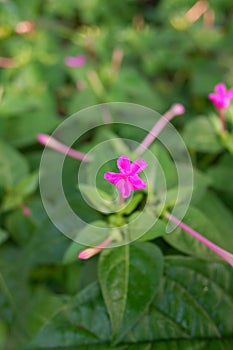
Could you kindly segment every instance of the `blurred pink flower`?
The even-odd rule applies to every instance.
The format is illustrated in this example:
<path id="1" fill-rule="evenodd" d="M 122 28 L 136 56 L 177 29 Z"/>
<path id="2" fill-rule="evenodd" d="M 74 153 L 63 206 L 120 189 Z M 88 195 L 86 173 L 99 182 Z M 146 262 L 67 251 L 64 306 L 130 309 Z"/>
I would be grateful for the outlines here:
<path id="1" fill-rule="evenodd" d="M 216 85 L 214 89 L 214 93 L 210 93 L 208 96 L 208 97 L 211 101 L 216 109 L 224 109 L 229 107 L 231 99 L 233 98 L 233 88 L 227 91 L 226 87 L 224 83 L 220 83 Z"/>
<path id="2" fill-rule="evenodd" d="M 109 237 L 103 242 L 99 245 L 95 247 L 91 248 L 86 248 L 88 249 L 83 250 L 78 254 L 78 258 L 80 259 L 84 259 L 84 260 L 88 259 L 93 256 L 100 252 L 102 250 L 106 247 L 112 242 L 112 238 Z"/>
<path id="3" fill-rule="evenodd" d="M 17 24 L 15 28 L 15 32 L 20 35 L 26 34 L 31 32 L 34 31 L 35 27 L 35 24 L 31 21 L 24 21 L 17 23 Z"/>
<path id="4" fill-rule="evenodd" d="M 86 61 L 86 57 L 83 55 L 79 55 L 77 56 L 67 56 L 65 59 L 65 65 L 69 67 L 83 67 L 81 66 L 85 65 Z"/>
<path id="5" fill-rule="evenodd" d="M 29 207 L 27 207 L 23 202 L 22 204 L 21 202 L 20 207 L 24 216 L 26 216 L 26 217 L 31 215 L 31 211 Z"/>
<path id="6" fill-rule="evenodd" d="M 142 159 L 136 159 L 131 165 L 129 158 L 126 156 L 121 156 L 117 161 L 117 166 L 121 173 L 107 172 L 104 174 L 104 178 L 111 183 L 115 185 L 120 192 L 123 198 L 126 198 L 130 196 L 131 191 L 146 188 L 146 183 L 137 175 L 141 172 L 147 167 L 146 161 Z"/>

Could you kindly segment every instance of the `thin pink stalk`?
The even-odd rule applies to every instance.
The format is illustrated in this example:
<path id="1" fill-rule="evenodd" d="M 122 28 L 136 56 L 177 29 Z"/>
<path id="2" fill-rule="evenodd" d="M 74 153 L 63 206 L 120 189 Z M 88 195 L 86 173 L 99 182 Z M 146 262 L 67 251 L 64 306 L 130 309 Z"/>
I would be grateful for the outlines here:
<path id="1" fill-rule="evenodd" d="M 182 229 L 191 235 L 206 246 L 213 251 L 232 266 L 233 268 L 233 254 L 232 254 L 225 250 L 221 248 L 204 237 L 199 233 L 184 223 L 180 220 L 169 213 L 166 213 L 165 215 L 167 219 L 176 224 Z"/>
<path id="2" fill-rule="evenodd" d="M 151 144 L 163 129 L 169 121 L 177 115 L 182 115 L 185 111 L 185 107 L 181 104 L 175 104 L 171 106 L 171 107 L 157 122 L 145 138 L 138 147 L 135 152 L 138 154 L 142 154 Z"/>
<path id="3" fill-rule="evenodd" d="M 86 248 L 88 249 L 83 250 L 78 254 L 78 258 L 80 259 L 84 259 L 84 260 L 88 259 L 93 256 L 100 252 L 102 250 L 106 247 L 112 242 L 112 238 L 110 237 L 109 237 L 99 245 L 95 247 L 91 248 Z"/>
<path id="4" fill-rule="evenodd" d="M 83 153 L 75 150 L 69 147 L 58 141 L 49 135 L 45 134 L 38 134 L 37 137 L 38 142 L 44 145 L 61 153 L 68 155 L 73 158 L 84 161 L 84 162 L 88 162 L 91 160 L 90 157 Z"/>

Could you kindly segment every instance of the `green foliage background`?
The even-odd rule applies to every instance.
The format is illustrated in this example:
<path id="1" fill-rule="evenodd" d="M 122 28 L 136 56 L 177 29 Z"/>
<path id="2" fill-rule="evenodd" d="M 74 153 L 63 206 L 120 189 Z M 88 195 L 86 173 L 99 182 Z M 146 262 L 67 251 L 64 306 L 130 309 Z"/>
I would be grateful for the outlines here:
<path id="1" fill-rule="evenodd" d="M 176 102 L 184 103 L 187 113 L 174 120 L 189 149 L 194 167 L 194 196 L 184 221 L 223 248 L 233 253 L 232 227 L 233 221 L 232 151 L 233 107 L 227 110 L 227 134 L 220 135 L 216 112 L 207 97 L 217 83 L 222 81 L 229 87 L 233 86 L 233 28 L 231 0 L 209 0 L 208 5 L 214 15 L 214 22 L 209 24 L 201 17 L 193 23 L 188 22 L 185 14 L 196 2 L 192 0 L 85 0 L 32 0 L 0 0 L 0 39 L 1 57 L 10 58 L 12 67 L 0 67 L 0 307 L 0 348 L 7 350 L 35 349 L 90 350 L 94 349 L 181 350 L 232 350 L 233 338 L 233 280 L 232 269 L 183 232 L 164 237 L 164 222 L 153 228 L 142 240 L 151 240 L 103 252 L 99 259 L 95 257 L 85 262 L 77 260 L 77 253 L 82 247 L 71 243 L 51 223 L 43 209 L 38 188 L 38 171 L 42 148 L 36 141 L 37 133 L 51 133 L 62 120 L 78 110 L 98 103 L 118 101 L 141 104 L 162 113 Z M 69 199 L 89 222 L 104 219 L 101 215 L 83 206 L 79 194 L 70 181 L 75 168 L 75 161 L 67 160 L 68 173 L 65 182 Z M 167 170 L 167 181 L 173 189 L 172 169 L 174 165 L 168 155 L 155 144 L 151 151 L 160 158 L 163 168 Z M 80 54 L 86 55 L 86 65 L 72 69 L 64 64 L 65 57 Z M 19 35 L 16 30 L 17 23 L 27 20 L 33 21 L 35 28 L 30 33 Z M 123 59 L 119 68 L 114 65 L 113 52 L 120 49 L 123 53 Z M 20 206 L 23 201 L 31 209 L 31 216 L 24 217 Z M 81 148 L 90 148 L 98 138 L 104 138 L 100 131 L 88 144 L 82 143 Z M 132 130 L 126 128 L 117 132 L 123 137 L 130 137 Z"/>

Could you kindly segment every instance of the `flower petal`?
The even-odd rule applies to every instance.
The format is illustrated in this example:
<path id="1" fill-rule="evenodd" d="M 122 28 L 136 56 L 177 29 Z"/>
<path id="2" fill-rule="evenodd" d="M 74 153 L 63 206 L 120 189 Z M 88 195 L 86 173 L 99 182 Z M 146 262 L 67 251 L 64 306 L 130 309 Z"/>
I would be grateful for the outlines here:
<path id="1" fill-rule="evenodd" d="M 215 90 L 216 93 L 220 95 L 224 95 L 225 94 L 227 90 L 225 85 L 224 83 L 220 83 L 216 85 L 214 90 Z"/>
<path id="2" fill-rule="evenodd" d="M 142 159 L 138 159 L 136 160 L 131 164 L 130 175 L 132 176 L 136 175 L 144 170 L 147 166 L 147 164 L 145 160 Z"/>
<path id="3" fill-rule="evenodd" d="M 111 183 L 115 185 L 122 179 L 122 175 L 118 173 L 110 172 L 106 172 L 104 175 L 104 179 L 105 179 Z"/>
<path id="4" fill-rule="evenodd" d="M 225 98 L 222 96 L 220 96 L 216 94 L 211 93 L 211 94 L 208 95 L 208 97 L 211 101 L 215 107 L 215 108 L 219 109 L 228 107 L 226 105 L 226 103 Z"/>
<path id="5" fill-rule="evenodd" d="M 130 171 L 130 164 L 131 166 L 129 158 L 126 156 L 122 156 L 118 158 L 117 163 L 118 169 L 120 170 L 121 174 L 128 174 Z"/>
<path id="6" fill-rule="evenodd" d="M 226 96 L 230 99 L 232 99 L 233 97 L 233 88 L 232 88 L 227 92 Z"/>
<path id="7" fill-rule="evenodd" d="M 146 188 L 146 184 L 145 181 L 144 181 L 136 175 L 137 176 L 130 176 L 128 179 L 131 184 L 133 188 L 133 190 L 138 190 L 144 188 Z"/>
<path id="8" fill-rule="evenodd" d="M 123 198 L 125 198 L 129 197 L 132 189 L 132 185 L 131 184 L 128 180 L 129 179 L 121 179 L 116 185 L 117 188 L 120 192 Z"/>

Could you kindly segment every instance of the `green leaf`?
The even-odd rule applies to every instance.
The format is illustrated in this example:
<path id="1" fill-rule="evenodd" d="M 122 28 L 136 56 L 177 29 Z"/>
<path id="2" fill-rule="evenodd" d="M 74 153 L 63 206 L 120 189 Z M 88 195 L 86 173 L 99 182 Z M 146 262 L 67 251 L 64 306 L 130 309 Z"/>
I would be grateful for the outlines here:
<path id="1" fill-rule="evenodd" d="M 224 192 L 228 192 L 233 193 L 233 184 L 231 180 L 232 167 L 233 159 L 233 155 L 228 154 L 224 154 L 224 155 L 217 164 L 216 164 L 209 168 L 207 173 L 210 178 L 211 178 L 213 188 Z"/>
<path id="2" fill-rule="evenodd" d="M 98 274 L 102 292 L 105 303 L 108 310 L 111 322 L 112 329 L 112 333 L 113 337 L 117 336 L 120 330 L 124 316 L 129 285 L 129 245 L 125 245 L 123 246 L 108 250 L 103 251 L 100 257 L 98 267 Z"/>
<path id="3" fill-rule="evenodd" d="M 183 134 L 183 138 L 187 146 L 197 151 L 204 152 L 219 152 L 223 148 L 214 128 L 212 123 L 208 117 L 200 116 L 186 123 Z"/>
<path id="4" fill-rule="evenodd" d="M 230 246 L 228 245 L 232 240 L 233 215 L 231 211 L 229 210 L 215 193 L 209 190 L 199 203 L 197 203 L 199 210 L 209 218 L 219 232 L 221 236 L 221 245 L 225 246 L 226 250 Z M 226 244 L 223 243 L 226 242 Z"/>
<path id="5" fill-rule="evenodd" d="M 206 216 L 203 212 L 194 207 L 189 207 L 188 211 L 182 221 L 189 226 L 214 243 L 227 250 L 233 253 L 233 241 L 229 235 L 225 237 L 222 231 L 218 231 L 212 220 Z M 189 234 L 178 227 L 177 229 L 170 234 L 163 236 L 163 239 L 172 246 L 183 253 L 191 255 L 205 259 L 219 259 L 218 255 L 208 248 L 202 243 L 197 240 Z"/>
<path id="6" fill-rule="evenodd" d="M 137 240 L 144 241 L 151 240 L 158 237 L 163 235 L 165 232 L 166 224 L 161 220 L 156 218 L 156 215 L 152 213 L 144 211 L 143 213 L 139 212 L 135 212 L 130 216 L 130 220 L 128 225 L 129 235 L 131 240 L 133 241 L 139 239 Z M 139 216 L 139 219 L 137 219 L 137 216 Z"/>
<path id="7" fill-rule="evenodd" d="M 123 209 L 119 211 L 119 215 L 120 214 L 130 215 L 137 207 L 141 202 L 143 198 L 143 194 L 141 193 L 136 193 L 138 194 L 134 194 L 134 195 L 127 205 Z"/>
<path id="8" fill-rule="evenodd" d="M 2 142 L 0 142 L 0 186 L 11 186 L 15 184 L 25 176 L 28 172 L 28 166 L 26 160 L 20 155 L 21 154 L 8 145 Z"/>
<path id="9" fill-rule="evenodd" d="M 0 228 L 0 245 L 3 243 L 8 239 L 9 233 L 4 230 Z"/>
<path id="10" fill-rule="evenodd" d="M 29 175 L 25 177 L 16 184 L 13 188 L 9 190 L 4 198 L 2 206 L 2 210 L 9 210 L 18 207 L 23 201 L 25 197 L 26 197 L 35 191 L 37 187 L 38 183 L 38 175 L 39 174 L 35 173 Z"/>
<path id="11" fill-rule="evenodd" d="M 143 235 L 137 240 L 140 241 L 145 241 L 152 240 L 156 238 L 160 237 L 164 235 L 166 231 L 166 225 L 164 221 L 160 219 L 158 219 L 154 225 L 153 225 L 151 229 L 150 229 Z"/>
<path id="12" fill-rule="evenodd" d="M 159 178 L 165 176 L 166 181 L 166 185 L 168 189 L 175 186 L 177 183 L 177 170 L 175 164 L 172 159 L 169 153 L 164 147 L 159 144 L 155 143 L 153 143 L 150 148 L 151 152 L 155 155 L 156 158 L 163 171 L 163 173 L 159 172 L 161 171 L 156 171 L 156 182 L 159 183 L 163 183 L 163 178 Z"/>
<path id="13" fill-rule="evenodd" d="M 212 338 L 216 340 L 222 336 L 228 337 L 232 337 L 233 321 L 231 316 L 233 308 L 232 291 L 233 281 L 232 268 L 221 263 L 204 263 L 200 260 L 191 258 L 174 257 L 170 257 L 165 259 L 165 275 L 160 287 L 160 289 L 149 308 L 142 318 L 124 340 L 126 342 L 140 342 L 141 339 L 148 339 L 159 340 L 190 339 L 190 348 L 194 339 L 205 340 L 208 338 Z"/>
<path id="14" fill-rule="evenodd" d="M 139 244 L 131 244 L 129 253 L 127 246 L 104 251 L 101 255 L 99 263 L 99 278 L 103 295 L 111 320 L 113 337 L 118 342 L 132 326 L 141 316 L 144 311 L 151 301 L 157 290 L 162 273 L 162 256 L 159 250 L 156 246 L 149 243 L 143 243 Z M 137 293 L 134 292 L 137 288 Z"/>
<path id="15" fill-rule="evenodd" d="M 29 349 L 51 348 L 51 349 L 75 347 L 89 345 L 93 347 L 99 343 L 107 342 L 109 345 L 110 337 L 110 325 L 109 321 L 102 297 L 101 297 L 99 288 L 95 285 L 88 287 L 69 302 L 66 307 L 61 309 L 57 313 L 42 329 L 30 345 Z"/>
<path id="16" fill-rule="evenodd" d="M 66 308 L 61 308 L 44 326 L 33 340 L 28 349 L 41 350 L 49 349 L 74 350 L 79 349 L 90 350 L 94 349 L 105 350 L 109 349 L 124 350 L 172 349 L 183 350 L 231 350 L 233 339 L 232 335 L 233 321 L 232 317 L 233 307 L 232 293 L 233 281 L 232 269 L 227 265 L 220 263 L 208 263 L 195 258 L 175 257 L 165 258 L 165 274 L 162 280 L 158 291 L 149 305 L 136 323 L 124 337 L 119 345 L 115 346 L 111 344 L 110 322 L 107 313 L 98 285 L 94 284 L 87 287 L 76 296 L 67 302 Z M 136 294 L 141 291 L 137 288 L 131 291 Z"/>
<path id="17" fill-rule="evenodd" d="M 98 192 L 96 188 L 96 187 L 91 186 L 86 184 L 78 184 L 78 187 L 82 194 L 88 199 L 95 209 L 100 211 L 107 212 L 114 208 L 112 204 L 112 200 L 110 196 L 105 192 L 98 189 Z"/>
<path id="18" fill-rule="evenodd" d="M 30 219 L 29 219 L 23 215 L 21 210 L 16 210 L 6 217 L 6 227 L 14 241 L 21 245 L 28 243 L 33 234 L 34 229 L 35 231 L 35 227 L 33 224 Z"/>

